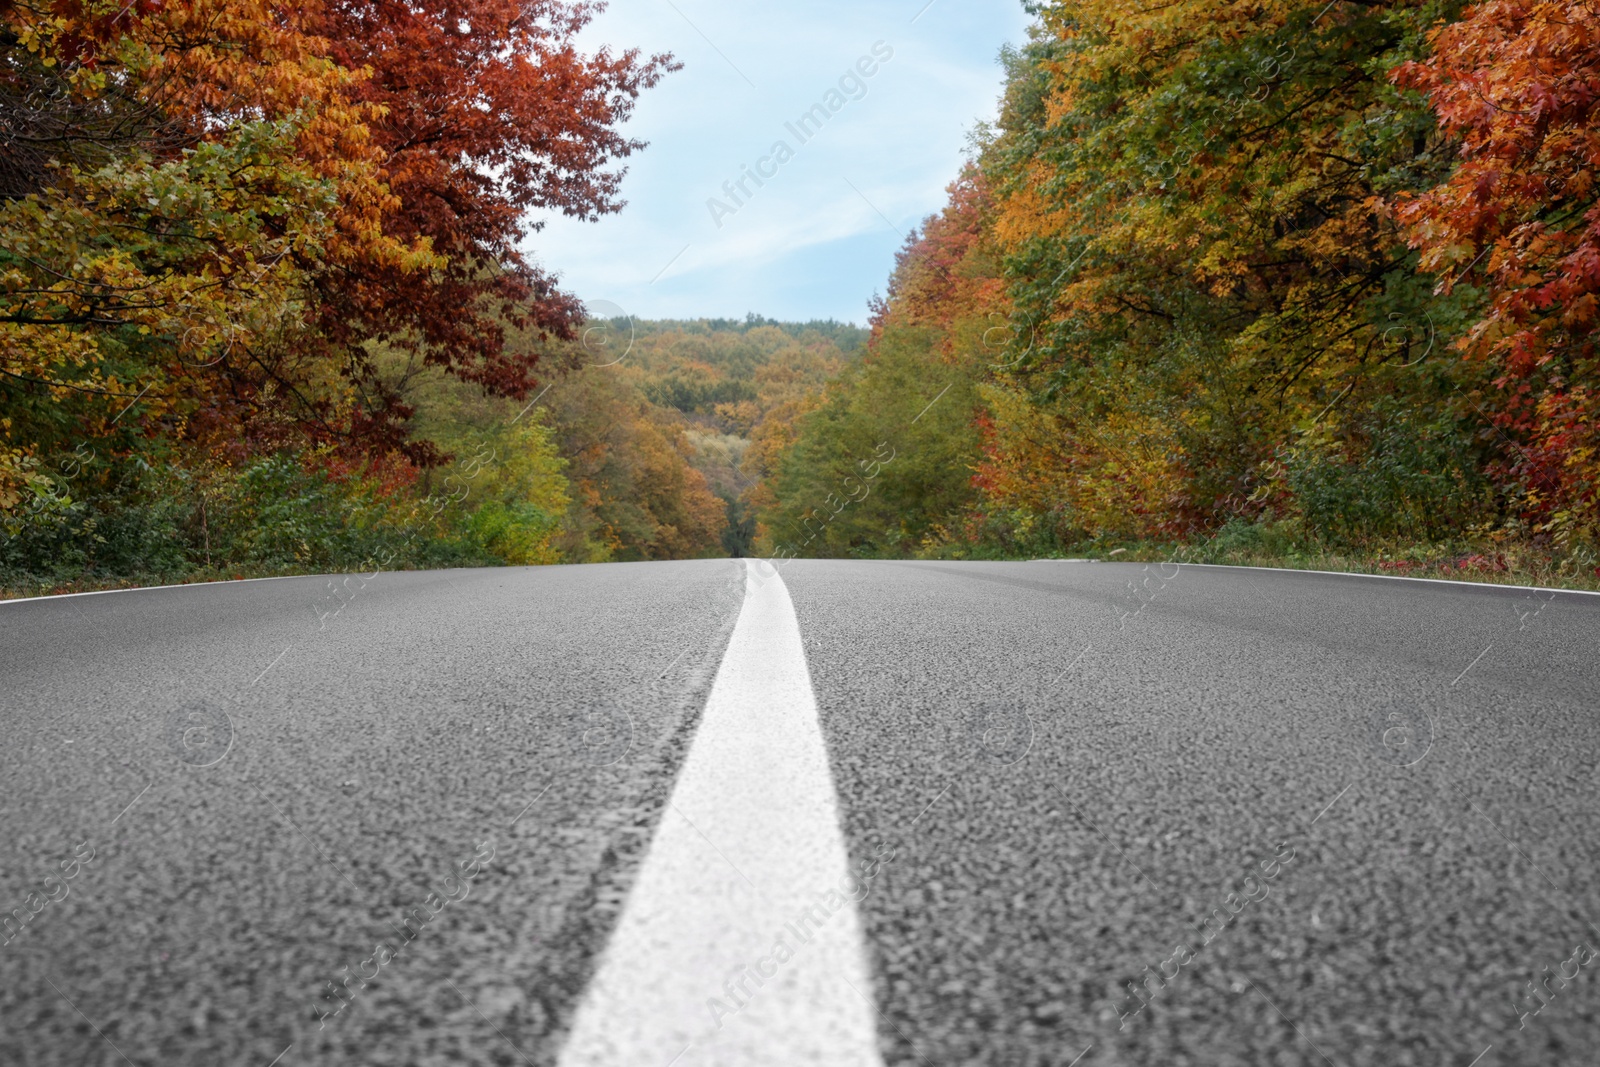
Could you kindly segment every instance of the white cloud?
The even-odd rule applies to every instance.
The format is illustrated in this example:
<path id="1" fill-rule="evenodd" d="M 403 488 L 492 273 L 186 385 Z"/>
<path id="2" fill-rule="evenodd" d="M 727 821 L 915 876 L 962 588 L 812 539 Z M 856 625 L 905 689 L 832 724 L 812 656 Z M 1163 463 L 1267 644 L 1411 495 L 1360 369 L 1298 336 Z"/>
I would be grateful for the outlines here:
<path id="1" fill-rule="evenodd" d="M 589 225 L 556 216 L 526 246 L 582 298 L 610 300 L 648 317 L 761 314 L 790 318 L 832 317 L 862 322 L 870 293 L 883 289 L 900 236 L 944 203 L 944 187 L 957 175 L 969 130 L 978 119 L 992 117 L 1003 80 L 995 56 L 1003 42 L 1020 43 L 1028 20 L 1017 0 L 938 0 L 912 23 L 923 2 L 811 3 L 802 10 L 749 0 L 618 0 L 585 35 L 588 46 L 639 47 L 645 52 L 672 51 L 686 66 L 644 96 L 626 133 L 652 143 L 629 163 L 624 212 Z M 870 79 L 863 99 L 850 99 L 803 145 L 785 127 L 825 94 L 879 40 L 895 51 Z M 705 203 L 712 196 L 730 204 L 722 183 L 736 181 L 781 138 L 796 154 L 759 188 L 747 181 L 745 202 L 717 228 Z"/>

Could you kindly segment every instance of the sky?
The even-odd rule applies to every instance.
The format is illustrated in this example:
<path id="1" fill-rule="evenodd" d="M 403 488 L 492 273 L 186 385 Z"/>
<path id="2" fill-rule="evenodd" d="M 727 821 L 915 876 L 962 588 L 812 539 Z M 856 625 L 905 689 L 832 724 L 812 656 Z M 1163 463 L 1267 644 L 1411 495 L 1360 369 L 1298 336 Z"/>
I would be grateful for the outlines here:
<path id="1" fill-rule="evenodd" d="M 1030 21 L 1019 0 L 803 0 L 614 0 L 579 39 L 586 49 L 639 47 L 644 53 L 670 52 L 685 65 L 642 96 L 623 133 L 651 143 L 626 161 L 622 212 L 591 223 L 548 214 L 523 247 L 598 317 L 626 314 L 645 319 L 762 316 L 787 321 L 828 319 L 865 324 L 869 297 L 883 291 L 903 236 L 946 203 L 945 188 L 957 175 L 975 124 L 994 118 L 1004 76 L 997 57 L 1003 44 L 1022 44 Z"/>

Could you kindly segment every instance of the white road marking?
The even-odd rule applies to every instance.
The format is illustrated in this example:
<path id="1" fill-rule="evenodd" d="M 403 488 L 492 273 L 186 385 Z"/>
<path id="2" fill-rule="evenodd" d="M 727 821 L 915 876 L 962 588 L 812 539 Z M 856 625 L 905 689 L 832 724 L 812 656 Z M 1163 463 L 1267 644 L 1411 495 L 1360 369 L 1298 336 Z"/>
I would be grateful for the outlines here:
<path id="1" fill-rule="evenodd" d="M 871 1006 L 851 989 L 872 989 L 855 902 L 868 890 L 875 863 L 853 871 L 840 832 L 839 811 L 797 622 L 785 584 L 774 574 L 754 575 L 758 562 L 747 561 L 745 599 L 697 731 L 630 896 L 578 1011 L 558 1063 L 563 1067 L 684 1067 L 825 1064 L 831 1067 L 881 1067 Z"/>

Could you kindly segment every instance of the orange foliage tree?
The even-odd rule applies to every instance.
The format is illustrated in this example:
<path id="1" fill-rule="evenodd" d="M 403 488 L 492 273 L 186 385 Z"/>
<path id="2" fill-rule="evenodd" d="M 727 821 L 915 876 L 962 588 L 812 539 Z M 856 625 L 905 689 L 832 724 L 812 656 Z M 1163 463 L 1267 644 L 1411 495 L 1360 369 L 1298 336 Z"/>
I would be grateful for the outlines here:
<path id="1" fill-rule="evenodd" d="M 77 436 L 103 439 L 100 449 L 123 450 L 142 432 L 165 432 L 247 407 L 274 375 L 271 352 L 302 332 L 306 272 L 375 261 L 409 272 L 440 265 L 424 241 L 401 241 L 383 234 L 380 219 L 395 203 L 381 181 L 366 125 L 378 110 L 351 97 L 360 76 L 333 63 L 297 7 L 268 0 L 188 0 L 174 3 L 48 0 L 33 2 L 0 2 L 0 33 L 8 47 L 0 75 L 0 130 L 7 147 L 0 207 L 0 369 L 13 475 L 31 454 Z"/>

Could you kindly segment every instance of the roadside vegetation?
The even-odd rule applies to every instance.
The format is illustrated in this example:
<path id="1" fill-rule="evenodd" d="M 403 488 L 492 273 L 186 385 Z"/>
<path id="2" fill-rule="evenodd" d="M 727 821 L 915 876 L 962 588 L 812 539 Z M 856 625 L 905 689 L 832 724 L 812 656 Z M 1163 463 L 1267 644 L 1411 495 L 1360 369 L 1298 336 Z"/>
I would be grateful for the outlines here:
<path id="1" fill-rule="evenodd" d="M 948 205 L 909 239 L 872 321 L 867 353 L 791 431 L 795 443 L 763 472 L 770 492 L 758 512 L 758 549 L 773 554 L 958 558 L 1171 557 L 1594 587 L 1600 572 L 1600 401 L 1594 328 L 1600 309 L 1600 19 L 1590 3 L 1194 3 L 1140 7 L 1093 1 L 1035 6 L 1041 19 L 1028 45 L 1007 55 L 1008 85 L 998 125 L 976 131 L 972 160 L 950 188 Z"/>
<path id="2" fill-rule="evenodd" d="M 596 562 L 748 555 L 754 527 L 747 510 L 756 486 L 746 461 L 759 451 L 780 448 L 795 413 L 815 404 L 825 382 L 841 373 L 859 352 L 866 331 L 829 322 L 786 324 L 751 318 L 739 321 L 650 322 L 623 318 L 586 324 L 574 342 L 545 342 L 541 366 L 548 379 L 525 400 L 495 396 L 397 348 L 374 353 L 374 375 L 408 410 L 408 441 L 427 441 L 440 455 L 428 465 L 343 460 L 335 450 L 279 450 L 235 460 L 226 455 L 204 464 L 159 437 L 120 454 L 89 440 L 37 467 L 48 480 L 8 513 L 0 530 L 0 573 L 7 596 L 285 575 L 426 567 Z"/>

